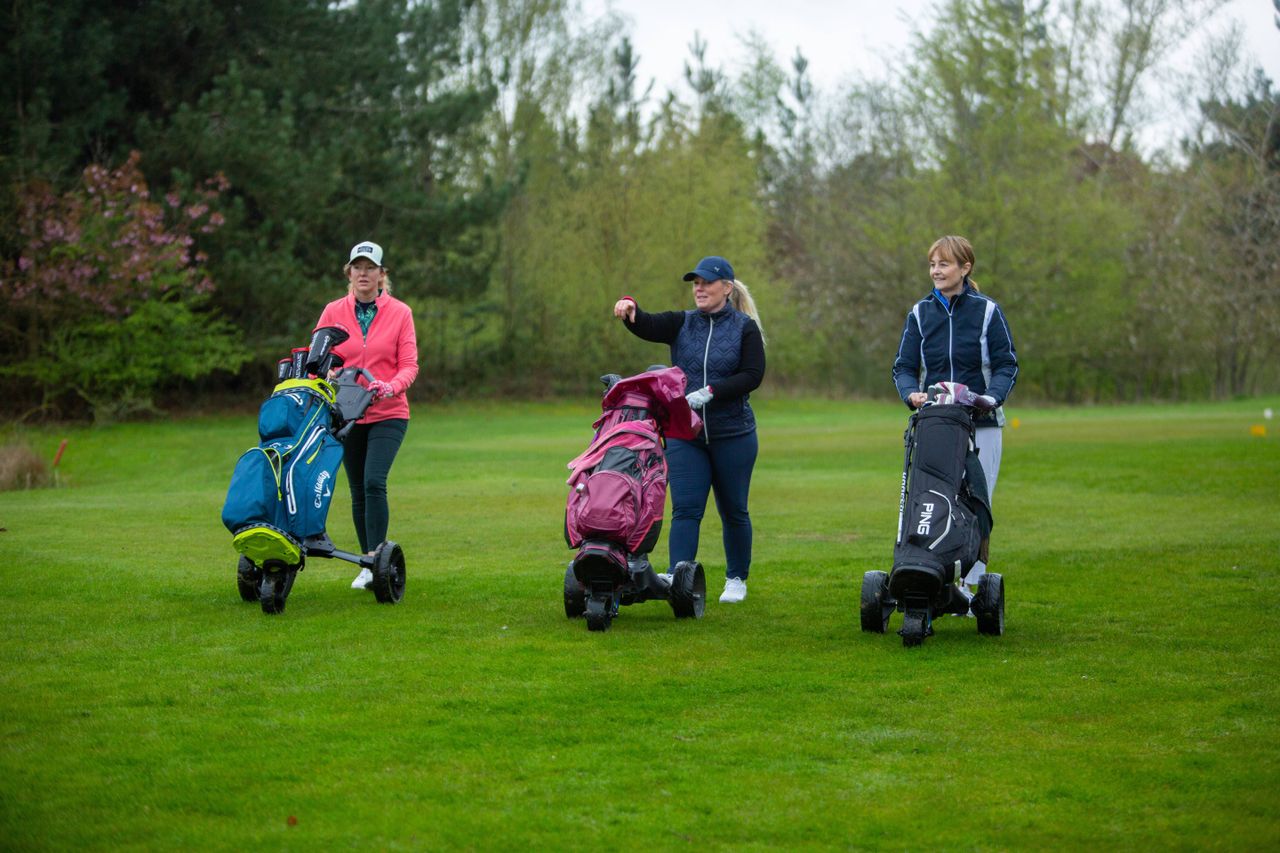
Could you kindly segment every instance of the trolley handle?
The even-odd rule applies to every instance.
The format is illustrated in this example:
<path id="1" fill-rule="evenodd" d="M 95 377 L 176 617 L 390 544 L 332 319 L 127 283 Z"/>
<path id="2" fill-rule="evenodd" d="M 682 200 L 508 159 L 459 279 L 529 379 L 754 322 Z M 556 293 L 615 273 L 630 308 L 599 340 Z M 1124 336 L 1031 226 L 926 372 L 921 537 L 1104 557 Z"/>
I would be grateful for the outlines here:
<path id="1" fill-rule="evenodd" d="M 335 379 L 340 383 L 345 379 L 349 379 L 354 382 L 356 376 L 362 376 L 370 383 L 376 381 L 374 377 L 365 367 L 343 367 L 338 373 Z"/>
<path id="2" fill-rule="evenodd" d="M 333 434 L 339 441 L 343 441 L 356 423 L 365 413 L 373 401 L 373 390 L 366 385 L 360 385 L 357 379 L 363 376 L 367 383 L 373 383 L 376 379 L 365 367 L 344 367 L 335 377 L 337 388 L 335 409 L 341 424 Z"/>

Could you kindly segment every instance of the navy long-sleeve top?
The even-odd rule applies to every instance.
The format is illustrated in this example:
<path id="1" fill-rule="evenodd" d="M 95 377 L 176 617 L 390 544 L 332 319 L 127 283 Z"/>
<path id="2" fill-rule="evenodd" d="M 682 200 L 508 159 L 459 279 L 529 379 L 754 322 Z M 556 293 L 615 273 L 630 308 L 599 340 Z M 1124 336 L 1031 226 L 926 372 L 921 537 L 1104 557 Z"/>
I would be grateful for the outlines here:
<path id="1" fill-rule="evenodd" d="M 681 368 L 686 376 L 686 390 L 691 391 L 709 384 L 713 390 L 713 398 L 702 411 L 705 437 L 709 440 L 713 436 L 725 438 L 748 433 L 755 429 L 754 414 L 748 401 L 750 393 L 760 386 L 765 372 L 765 357 L 762 333 L 754 320 L 727 304 L 713 315 L 696 310 L 647 313 L 637 305 L 634 322 L 623 322 L 631 333 L 645 340 L 664 343 L 670 346 L 672 364 Z"/>

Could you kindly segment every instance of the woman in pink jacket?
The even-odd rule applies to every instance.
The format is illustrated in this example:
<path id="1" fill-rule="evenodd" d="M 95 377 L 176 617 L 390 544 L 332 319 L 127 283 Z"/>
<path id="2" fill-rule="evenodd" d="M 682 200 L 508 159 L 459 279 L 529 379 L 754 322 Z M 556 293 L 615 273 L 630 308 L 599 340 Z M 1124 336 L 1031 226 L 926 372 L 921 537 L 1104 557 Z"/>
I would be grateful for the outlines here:
<path id="1" fill-rule="evenodd" d="M 416 334 L 410 307 L 391 296 L 391 285 L 380 245 L 365 241 L 354 246 L 344 270 L 349 284 L 347 295 L 326 305 L 315 327 L 337 326 L 350 336 L 333 350 L 344 359 L 345 367 L 364 367 L 376 378 L 371 384 L 376 400 L 345 439 L 343 462 L 350 487 L 353 518 L 361 550 L 368 554 L 386 539 L 389 520 L 386 479 L 408 428 L 409 407 L 405 394 L 418 374 Z M 352 583 L 352 588 L 367 589 L 372 580 L 371 572 L 364 568 Z"/>

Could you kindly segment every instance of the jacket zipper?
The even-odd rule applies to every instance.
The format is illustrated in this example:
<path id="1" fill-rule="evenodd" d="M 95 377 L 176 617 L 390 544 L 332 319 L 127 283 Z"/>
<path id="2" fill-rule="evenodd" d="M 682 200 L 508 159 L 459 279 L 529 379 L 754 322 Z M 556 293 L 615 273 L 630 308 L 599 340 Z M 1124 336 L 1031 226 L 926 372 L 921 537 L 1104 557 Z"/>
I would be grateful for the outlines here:
<path id="1" fill-rule="evenodd" d="M 953 328 L 953 314 L 948 309 L 948 347 L 949 375 L 951 383 L 955 381 L 954 370 L 953 339 L 954 339 Z"/>
<path id="2" fill-rule="evenodd" d="M 948 302 L 950 303 L 944 306 L 948 317 L 948 353 L 949 381 L 955 382 L 954 369 L 953 343 L 954 339 L 953 326 L 953 308 L 956 300 L 962 294 L 959 294 Z"/>
<path id="3" fill-rule="evenodd" d="M 707 370 L 707 364 L 709 353 L 709 348 L 714 329 L 714 318 L 709 318 L 710 325 L 707 339 L 704 348 L 703 370 L 704 388 L 709 384 Z M 704 407 L 703 427 L 704 425 L 704 436 L 707 443 L 710 444 L 709 421 L 709 417 L 708 419 L 710 400 Z"/>
<path id="4" fill-rule="evenodd" d="M 362 328 L 362 348 L 360 362 L 360 366 L 363 367 L 367 365 L 367 341 L 368 331 L 360 324 L 354 300 L 352 305 L 356 328 Z M 369 330 L 372 326 L 372 322 L 376 320 L 376 313 L 369 323 Z M 364 422 L 364 416 L 356 423 Z M 372 410 L 372 403 L 368 408 Z M 367 409 L 365 415 L 369 413 Z"/>

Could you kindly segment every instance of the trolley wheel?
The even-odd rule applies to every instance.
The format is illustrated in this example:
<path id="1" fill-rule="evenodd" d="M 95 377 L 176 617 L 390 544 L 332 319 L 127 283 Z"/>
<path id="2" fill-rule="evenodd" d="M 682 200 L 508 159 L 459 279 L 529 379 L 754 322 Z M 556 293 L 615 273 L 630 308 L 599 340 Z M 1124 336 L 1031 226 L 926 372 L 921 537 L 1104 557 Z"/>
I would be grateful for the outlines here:
<path id="1" fill-rule="evenodd" d="M 585 614 L 588 630 L 593 631 L 606 631 L 610 628 L 612 620 L 612 612 L 611 601 L 594 596 L 586 600 Z"/>
<path id="2" fill-rule="evenodd" d="M 881 634 L 885 633 L 891 615 L 896 607 L 888 592 L 888 573 L 878 570 L 866 572 L 862 581 L 860 603 L 860 623 L 862 631 Z"/>
<path id="3" fill-rule="evenodd" d="M 985 635 L 1002 636 L 1004 629 L 1004 616 L 1005 598 L 1002 575 L 995 573 L 986 573 L 980 579 L 978 589 L 971 603 L 971 610 L 976 618 L 978 632 Z"/>
<path id="4" fill-rule="evenodd" d="M 571 562 L 565 572 L 563 586 L 564 607 L 567 618 L 573 619 L 582 617 L 586 611 L 586 591 L 573 572 L 573 566 Z"/>
<path id="5" fill-rule="evenodd" d="M 402 599 L 406 581 L 405 559 L 401 547 L 393 541 L 384 541 L 374 553 L 374 564 L 371 569 L 373 576 L 371 587 L 379 603 L 392 604 L 397 603 Z"/>
<path id="6" fill-rule="evenodd" d="M 669 602 L 676 618 L 702 618 L 705 609 L 706 597 L 706 587 L 705 574 L 702 565 L 695 561 L 681 561 L 673 568 L 671 586 L 669 594 Z"/>
<path id="7" fill-rule="evenodd" d="M 905 612 L 903 625 L 899 632 L 902 637 L 903 647 L 912 647 L 921 645 L 928 632 L 928 614 L 926 610 L 910 609 Z"/>
<path id="8" fill-rule="evenodd" d="M 242 600 L 246 602 L 254 602 L 259 600 L 259 589 L 261 578 L 261 571 L 248 557 L 240 556 L 238 564 L 236 577 L 239 594 Z"/>
<path id="9" fill-rule="evenodd" d="M 275 615 L 283 612 L 297 573 L 297 569 L 283 569 L 275 571 L 261 571 L 261 579 L 258 590 L 258 597 L 263 613 L 270 615 Z"/>

